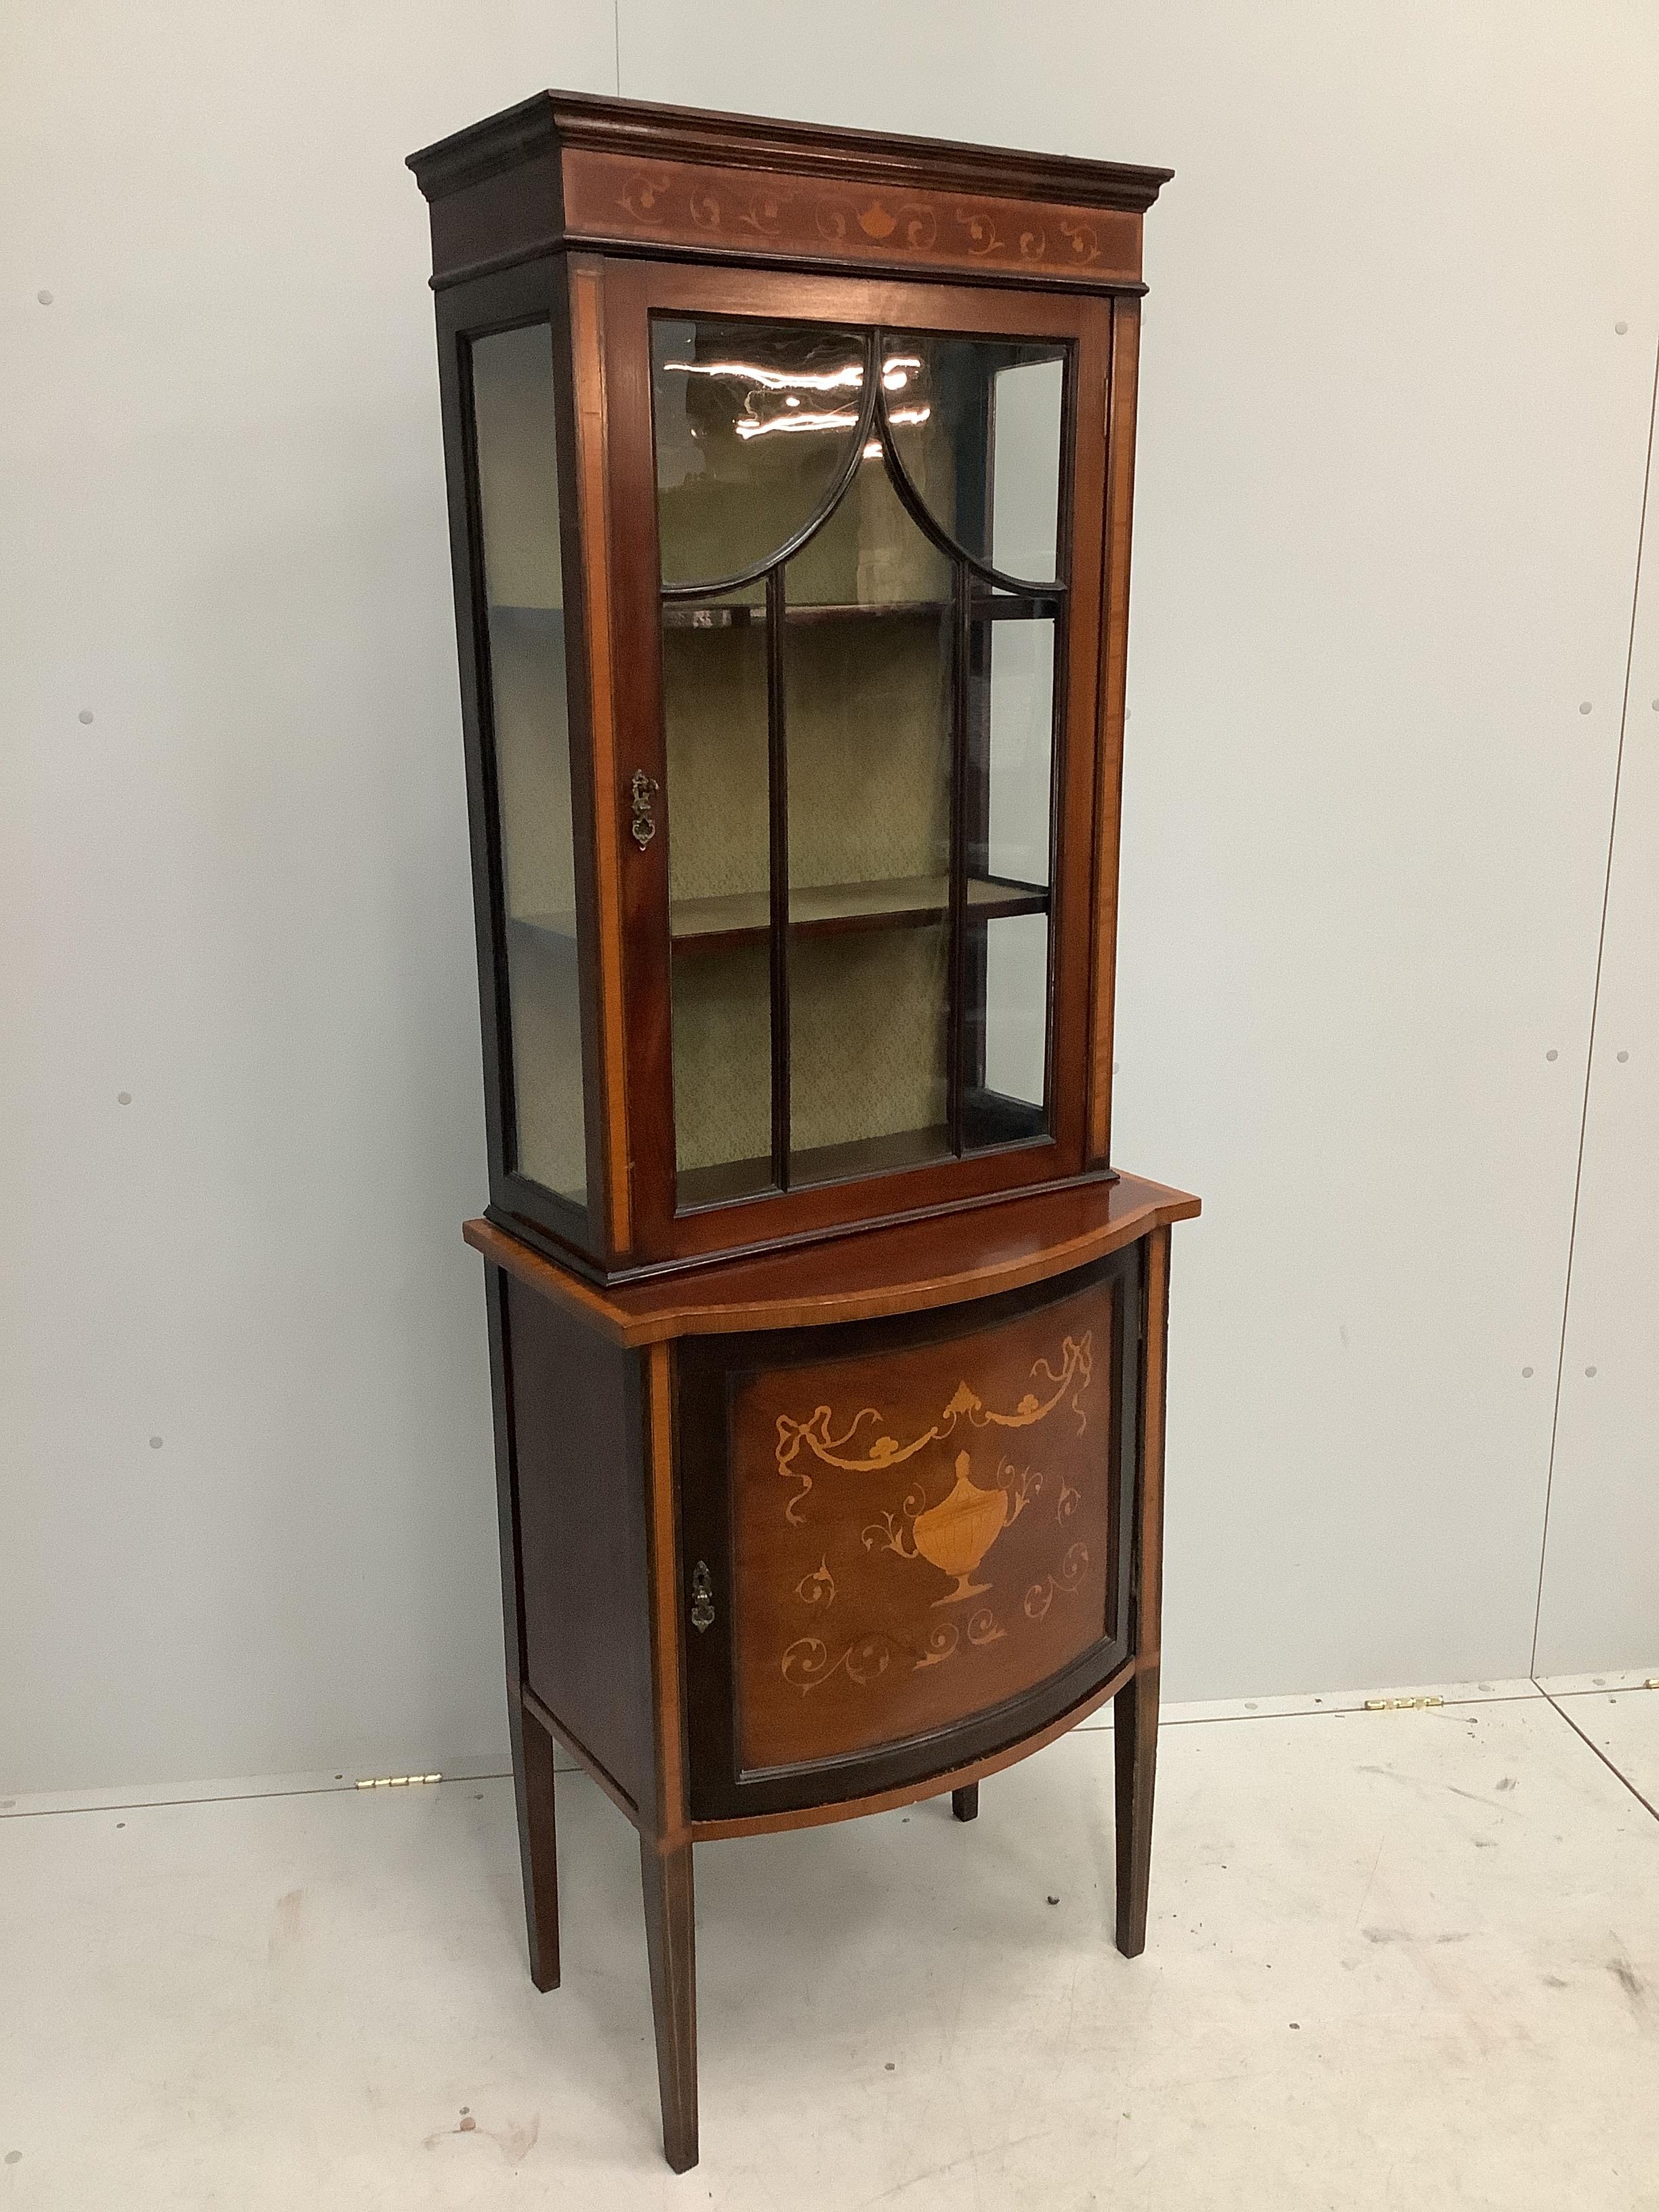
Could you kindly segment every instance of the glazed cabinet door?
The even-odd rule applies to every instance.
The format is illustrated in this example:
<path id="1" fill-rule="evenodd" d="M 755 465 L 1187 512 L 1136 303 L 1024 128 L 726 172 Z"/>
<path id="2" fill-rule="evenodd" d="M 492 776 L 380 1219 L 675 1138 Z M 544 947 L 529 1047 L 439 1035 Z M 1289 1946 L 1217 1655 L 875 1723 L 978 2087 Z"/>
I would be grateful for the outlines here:
<path id="1" fill-rule="evenodd" d="M 693 1817 L 736 1818 L 878 1791 L 982 1756 L 1056 1718 L 1111 1675 L 1127 1658 L 1140 1310 L 1139 1260 L 1133 1250 L 1064 1282 L 921 1319 L 681 1346 L 679 1436 Z"/>
<path id="2" fill-rule="evenodd" d="M 690 1255 L 1076 1174 L 1083 1163 L 1105 434 L 1112 306 L 1099 300 L 621 263 L 605 269 L 605 363 L 624 830 L 634 1234 L 645 1257 Z"/>

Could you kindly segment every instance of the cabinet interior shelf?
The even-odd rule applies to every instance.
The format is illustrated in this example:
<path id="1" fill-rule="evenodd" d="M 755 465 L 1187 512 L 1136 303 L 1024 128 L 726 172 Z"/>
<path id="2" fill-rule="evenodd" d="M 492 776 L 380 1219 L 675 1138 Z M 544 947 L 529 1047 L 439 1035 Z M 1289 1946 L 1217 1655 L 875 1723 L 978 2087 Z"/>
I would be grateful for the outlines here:
<path id="1" fill-rule="evenodd" d="M 799 602 L 786 605 L 786 623 L 791 625 L 867 621 L 939 619 L 951 612 L 949 599 L 839 603 Z M 768 616 L 764 602 L 700 603 L 667 600 L 663 608 L 664 626 L 673 630 L 715 630 L 764 626 Z M 975 619 L 1042 618 L 1059 613 L 1059 594 L 1048 591 L 1020 594 L 974 594 L 970 608 Z"/>
<path id="2" fill-rule="evenodd" d="M 941 1123 L 840 1144 L 791 1151 L 790 1184 L 794 1189 L 890 1172 L 951 1157 L 949 1127 Z M 1004 1096 L 981 1085 L 970 1085 L 965 1101 L 964 1137 L 971 1150 L 1040 1142 L 1048 1131 L 1044 1108 Z M 752 1158 L 680 1170 L 677 1181 L 677 1210 L 684 1212 L 763 1194 L 774 1188 L 770 1158 Z"/>
<path id="3" fill-rule="evenodd" d="M 862 930 L 924 926 L 941 919 L 949 904 L 949 878 L 942 875 L 791 889 L 790 926 L 805 935 L 829 935 Z M 769 900 L 764 892 L 671 901 L 670 932 L 678 952 L 719 952 L 765 941 L 769 927 Z M 967 883 L 967 906 L 975 920 L 1046 913 L 1050 900 L 1047 887 L 1006 879 L 972 877 Z M 546 912 L 512 916 L 517 927 L 574 942 L 575 918 L 570 912 Z"/>
<path id="4" fill-rule="evenodd" d="M 951 611 L 949 599 L 861 602 L 796 602 L 785 607 L 788 624 L 926 619 L 937 620 Z M 768 617 L 764 602 L 724 602 L 711 604 L 669 600 L 663 606 L 664 626 L 675 630 L 714 630 L 763 626 Z M 974 594 L 970 610 L 975 620 L 1041 618 L 1058 614 L 1060 597 L 1054 592 L 1037 591 L 1019 594 Z M 549 605 L 493 600 L 489 607 L 491 614 L 546 618 L 562 614 L 561 609 Z"/>

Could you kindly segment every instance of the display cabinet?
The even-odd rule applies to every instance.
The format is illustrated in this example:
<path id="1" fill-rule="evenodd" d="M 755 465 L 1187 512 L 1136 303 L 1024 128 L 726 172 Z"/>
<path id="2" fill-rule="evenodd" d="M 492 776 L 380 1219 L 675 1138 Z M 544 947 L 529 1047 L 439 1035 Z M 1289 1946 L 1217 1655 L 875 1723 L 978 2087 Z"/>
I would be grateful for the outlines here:
<path id="1" fill-rule="evenodd" d="M 490 1206 L 467 1232 L 488 1261 L 509 1678 L 533 1972 L 556 1979 L 550 1743 L 562 1740 L 640 1828 L 669 2160 L 696 2156 L 690 1862 L 693 1841 L 951 1792 L 966 1818 L 979 1778 L 1117 1696 L 1121 1943 L 1142 1941 L 1155 1723 L 1163 1350 L 1169 1227 L 1197 1201 L 1115 1172 L 1109 1148 L 1118 819 L 1142 217 L 1168 173 L 549 94 L 410 158 L 430 207 L 484 1030 Z"/>

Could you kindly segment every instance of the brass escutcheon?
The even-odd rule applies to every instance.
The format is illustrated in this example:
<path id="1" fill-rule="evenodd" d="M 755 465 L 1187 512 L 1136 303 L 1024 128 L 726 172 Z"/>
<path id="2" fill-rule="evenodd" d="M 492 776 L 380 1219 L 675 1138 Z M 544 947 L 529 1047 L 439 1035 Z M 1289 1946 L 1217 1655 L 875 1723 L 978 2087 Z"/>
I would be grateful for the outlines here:
<path id="1" fill-rule="evenodd" d="M 642 851 L 655 835 L 656 825 L 653 816 L 652 796 L 659 787 L 659 783 L 641 769 L 635 769 L 631 781 L 632 820 L 630 825 L 632 836 Z"/>
<path id="2" fill-rule="evenodd" d="M 690 1616 L 693 1626 L 700 1632 L 706 1632 L 714 1623 L 715 1616 L 712 1598 L 712 1583 L 710 1571 L 706 1562 L 699 1559 L 693 1570 L 691 1585 L 693 1600 Z"/>

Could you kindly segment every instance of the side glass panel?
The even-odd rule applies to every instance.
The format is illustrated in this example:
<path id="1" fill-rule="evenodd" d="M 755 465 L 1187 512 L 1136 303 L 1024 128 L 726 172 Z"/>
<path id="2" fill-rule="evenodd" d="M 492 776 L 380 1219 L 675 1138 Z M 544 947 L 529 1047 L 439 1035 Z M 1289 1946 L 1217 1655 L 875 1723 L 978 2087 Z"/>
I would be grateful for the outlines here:
<path id="1" fill-rule="evenodd" d="M 471 386 L 487 616 L 489 681 L 506 908 L 507 1015 L 510 1037 L 512 1107 L 506 1133 L 508 1165 L 579 1206 L 587 1199 L 574 840 L 551 334 L 544 323 L 483 337 L 471 342 Z"/>

